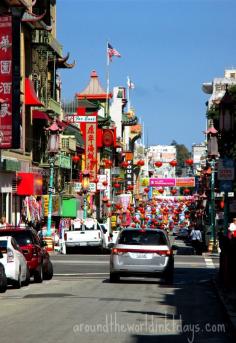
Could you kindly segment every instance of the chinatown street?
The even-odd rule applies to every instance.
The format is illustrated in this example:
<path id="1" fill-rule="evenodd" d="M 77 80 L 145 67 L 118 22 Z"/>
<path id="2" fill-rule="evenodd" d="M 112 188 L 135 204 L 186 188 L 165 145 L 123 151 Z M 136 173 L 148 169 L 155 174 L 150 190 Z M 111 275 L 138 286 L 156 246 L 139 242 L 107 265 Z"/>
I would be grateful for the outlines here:
<path id="1" fill-rule="evenodd" d="M 120 283 L 114 284 L 109 283 L 109 255 L 100 255 L 82 252 L 78 254 L 52 256 L 54 268 L 54 278 L 50 281 L 45 281 L 41 284 L 32 284 L 19 290 L 11 289 L 0 296 L 1 309 L 0 318 L 1 343 L 15 342 L 19 343 L 42 342 L 112 342 L 130 342 L 134 343 L 145 342 L 200 342 L 220 343 L 230 342 L 230 329 L 225 318 L 217 295 L 212 280 L 216 275 L 218 267 L 218 257 L 187 255 L 189 249 L 180 241 L 175 260 L 175 277 L 173 286 L 165 286 L 160 279 L 128 278 L 122 278 Z"/>

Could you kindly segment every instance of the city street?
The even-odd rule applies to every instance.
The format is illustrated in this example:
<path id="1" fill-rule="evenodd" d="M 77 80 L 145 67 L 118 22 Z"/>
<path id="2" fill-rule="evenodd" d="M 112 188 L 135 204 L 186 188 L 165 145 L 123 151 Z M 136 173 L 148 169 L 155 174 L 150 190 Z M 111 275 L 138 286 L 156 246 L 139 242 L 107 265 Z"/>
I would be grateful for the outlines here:
<path id="1" fill-rule="evenodd" d="M 209 342 L 214 343 L 223 342 L 230 342 L 229 329 L 222 314 L 220 303 L 211 280 L 215 276 L 218 266 L 218 259 L 204 256 L 184 255 L 178 255 L 182 251 L 186 253 L 186 248 L 183 243 L 178 243 L 180 247 L 175 258 L 175 280 L 173 286 L 165 286 L 160 279 L 127 278 L 116 284 L 109 283 L 109 255 L 99 255 L 91 253 L 52 256 L 55 274 L 53 279 L 42 284 L 31 284 L 18 290 L 10 289 L 0 296 L 1 307 L 0 320 L 1 343 L 15 342 L 17 338 L 17 343 L 40 342 L 107 342 L 147 342 Z"/>

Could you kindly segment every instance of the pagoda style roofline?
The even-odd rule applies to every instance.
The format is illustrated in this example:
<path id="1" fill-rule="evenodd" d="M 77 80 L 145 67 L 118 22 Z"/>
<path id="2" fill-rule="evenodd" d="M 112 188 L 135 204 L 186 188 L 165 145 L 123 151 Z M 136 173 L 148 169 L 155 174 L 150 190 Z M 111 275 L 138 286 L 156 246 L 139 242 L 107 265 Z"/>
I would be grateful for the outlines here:
<path id="1" fill-rule="evenodd" d="M 105 90 L 103 89 L 101 85 L 97 74 L 95 70 L 94 70 L 91 72 L 89 84 L 86 87 L 82 92 L 76 94 L 77 98 L 81 100 L 81 99 L 85 99 L 104 100 L 107 98 L 107 94 Z M 112 98 L 112 93 L 108 93 L 108 98 Z"/>
<path id="2" fill-rule="evenodd" d="M 70 69 L 74 67 L 76 63 L 75 59 L 73 63 L 67 63 L 67 61 L 70 55 L 69 53 L 69 51 L 65 57 L 58 57 L 55 59 L 56 67 L 59 68 L 66 68 Z M 54 63 L 54 59 L 52 57 L 49 61 L 49 63 Z"/>
<path id="3" fill-rule="evenodd" d="M 52 26 L 49 26 L 45 24 L 42 20 L 44 17 L 46 13 L 46 11 L 44 11 L 44 13 L 40 15 L 37 15 L 31 12 L 27 11 L 24 12 L 24 13 L 21 21 L 27 23 L 28 23 L 34 26 L 36 30 L 37 29 L 43 29 L 49 31 L 53 30 L 52 29 Z"/>

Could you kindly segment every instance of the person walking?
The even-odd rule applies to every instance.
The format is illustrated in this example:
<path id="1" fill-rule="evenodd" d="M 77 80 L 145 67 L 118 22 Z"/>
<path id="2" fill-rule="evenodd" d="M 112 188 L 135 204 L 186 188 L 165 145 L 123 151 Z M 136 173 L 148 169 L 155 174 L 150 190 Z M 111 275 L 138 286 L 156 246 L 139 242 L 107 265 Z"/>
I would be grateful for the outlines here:
<path id="1" fill-rule="evenodd" d="M 235 237 L 236 239 L 236 218 L 233 218 L 232 223 L 230 223 L 228 230 L 228 236 L 229 238 L 233 238 Z"/>
<path id="2" fill-rule="evenodd" d="M 191 242 L 192 245 L 196 254 L 197 255 L 201 255 L 202 251 L 202 236 L 201 232 L 199 228 L 193 227 L 193 228 L 190 234 Z"/>

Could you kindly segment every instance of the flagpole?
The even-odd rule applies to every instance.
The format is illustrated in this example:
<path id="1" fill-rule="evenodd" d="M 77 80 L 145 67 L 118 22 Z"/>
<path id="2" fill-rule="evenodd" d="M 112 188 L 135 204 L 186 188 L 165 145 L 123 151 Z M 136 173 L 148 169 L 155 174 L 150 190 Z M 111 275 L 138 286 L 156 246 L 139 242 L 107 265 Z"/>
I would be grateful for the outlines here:
<path id="1" fill-rule="evenodd" d="M 127 97 L 128 111 L 129 113 L 130 107 L 130 80 L 128 75 L 127 77 L 127 86 L 128 84 L 127 91 Z"/>
<path id="2" fill-rule="evenodd" d="M 107 43 L 107 47 L 106 51 L 107 59 L 106 70 L 107 68 L 106 73 L 107 88 L 106 93 L 106 100 L 105 113 L 105 117 L 109 116 L 108 115 L 108 107 L 109 91 L 109 68 L 110 60 L 108 52 L 108 41 Z"/>

